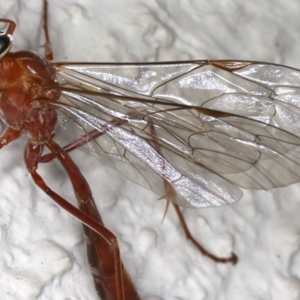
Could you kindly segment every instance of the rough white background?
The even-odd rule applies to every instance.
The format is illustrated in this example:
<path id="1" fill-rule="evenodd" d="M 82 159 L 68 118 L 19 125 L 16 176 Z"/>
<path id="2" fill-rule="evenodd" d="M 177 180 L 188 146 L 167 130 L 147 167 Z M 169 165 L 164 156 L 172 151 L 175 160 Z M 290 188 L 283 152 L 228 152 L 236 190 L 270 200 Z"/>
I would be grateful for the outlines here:
<path id="1" fill-rule="evenodd" d="M 236 266 L 216 264 L 199 254 L 185 239 L 172 208 L 161 225 L 165 205 L 164 201 L 157 201 L 154 194 L 133 184 L 82 151 L 73 155 L 89 181 L 107 227 L 119 237 L 123 260 L 136 285 L 142 299 L 153 300 L 259 300 L 300 299 L 300 184 L 270 191 L 245 192 L 242 201 L 227 207 L 196 210 L 184 210 L 187 222 L 196 238 L 215 254 L 227 257 L 233 250 L 240 259 Z M 300 68 L 300 17 L 300 2 L 296 0 L 254 0 L 250 1 L 238 0 L 143 1 L 139 0 L 50 0 L 50 32 L 56 60 L 73 61 L 111 62 L 176 60 L 212 58 L 217 59 L 238 59 L 268 61 Z M 33 184 L 25 169 L 22 152 L 27 139 L 23 138 L 1 151 L 0 186 L 0 298 L 6 300 L 63 300 L 92 300 L 96 298 L 86 259 L 81 225 L 58 207 Z M 41 0 L 6 0 L 0 2 L 0 12 L 2 17 L 13 19 L 18 25 L 14 37 L 14 50 L 31 49 L 42 53 L 43 35 L 41 27 Z M 67 198 L 75 202 L 68 179 L 58 164 L 53 164 L 40 170 L 49 184 Z"/>

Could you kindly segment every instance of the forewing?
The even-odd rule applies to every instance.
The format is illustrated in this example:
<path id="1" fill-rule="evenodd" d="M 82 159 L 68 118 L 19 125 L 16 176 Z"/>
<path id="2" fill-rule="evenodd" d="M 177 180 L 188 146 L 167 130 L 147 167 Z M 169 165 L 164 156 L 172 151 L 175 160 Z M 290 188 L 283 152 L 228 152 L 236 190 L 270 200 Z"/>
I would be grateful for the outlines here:
<path id="1" fill-rule="evenodd" d="M 299 71 L 286 67 L 252 62 L 206 61 L 150 64 L 54 64 L 62 89 L 62 100 L 56 105 L 65 117 L 61 119 L 61 126 L 76 139 L 96 130 L 102 133 L 97 139 L 86 144 L 89 148 L 97 152 L 101 160 L 141 185 L 154 190 L 162 197 L 184 206 L 217 206 L 235 202 L 243 195 L 236 186 L 259 189 L 268 189 L 296 182 L 300 180 L 299 158 L 299 116 L 298 93 Z"/>

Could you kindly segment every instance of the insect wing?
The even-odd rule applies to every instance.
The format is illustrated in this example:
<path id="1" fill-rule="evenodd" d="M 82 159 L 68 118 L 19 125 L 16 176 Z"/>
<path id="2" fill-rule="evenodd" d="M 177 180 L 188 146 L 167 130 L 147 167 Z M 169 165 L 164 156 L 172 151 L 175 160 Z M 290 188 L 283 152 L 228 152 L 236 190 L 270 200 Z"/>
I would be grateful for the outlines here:
<path id="1" fill-rule="evenodd" d="M 141 185 L 153 190 L 159 195 L 180 205 L 196 207 L 217 206 L 235 202 L 243 196 L 239 187 L 257 189 L 269 189 L 299 181 L 299 149 L 298 127 L 294 123 L 298 118 L 298 108 L 295 104 L 297 91 L 297 78 L 299 71 L 281 66 L 248 62 L 218 61 L 186 62 L 143 64 L 70 64 L 58 63 L 54 64 L 62 89 L 63 100 L 55 104 L 64 116 L 73 121 L 67 123 L 65 117 L 61 119 L 61 125 L 68 133 L 72 132 L 70 139 L 78 138 L 96 129 L 103 133 L 99 138 L 86 144 L 88 148 L 98 153 L 100 159 L 126 176 Z M 293 124 L 287 125 L 286 119 L 293 120 Z M 166 185 L 171 194 L 166 196 Z"/>

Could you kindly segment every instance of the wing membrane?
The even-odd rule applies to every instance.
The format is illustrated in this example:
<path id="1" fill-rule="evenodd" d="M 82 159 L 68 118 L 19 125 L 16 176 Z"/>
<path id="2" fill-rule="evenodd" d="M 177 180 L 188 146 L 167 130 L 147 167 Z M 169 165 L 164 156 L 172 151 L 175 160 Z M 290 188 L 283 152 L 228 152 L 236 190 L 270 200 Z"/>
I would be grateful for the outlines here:
<path id="1" fill-rule="evenodd" d="M 236 201 L 243 195 L 239 187 L 257 189 L 269 189 L 300 181 L 299 136 L 299 102 L 300 74 L 298 70 L 281 66 L 253 62 L 215 61 L 186 62 L 143 64 L 54 64 L 62 91 L 62 98 L 59 103 L 54 104 L 64 116 L 61 120 L 61 125 L 70 136 L 70 140 L 79 138 L 96 130 L 102 133 L 97 139 L 87 142 L 86 146 L 97 153 L 102 161 L 116 169 L 129 178 L 180 205 L 196 207 L 225 205 Z M 171 190 L 172 197 L 166 194 L 166 190 Z M 66 117 L 72 121 L 66 122 Z"/>

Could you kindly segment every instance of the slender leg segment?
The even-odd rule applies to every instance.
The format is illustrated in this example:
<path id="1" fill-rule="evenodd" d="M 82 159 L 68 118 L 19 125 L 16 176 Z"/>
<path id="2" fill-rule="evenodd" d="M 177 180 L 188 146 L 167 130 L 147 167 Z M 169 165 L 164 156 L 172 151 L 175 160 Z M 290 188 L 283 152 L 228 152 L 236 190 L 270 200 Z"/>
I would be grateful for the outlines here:
<path id="1" fill-rule="evenodd" d="M 58 195 L 47 186 L 41 177 L 36 171 L 41 154 L 43 149 L 43 145 L 35 145 L 29 142 L 25 151 L 25 159 L 28 170 L 36 184 L 59 205 L 65 209 L 78 219 L 85 225 L 84 228 L 88 253 L 92 274 L 94 278 L 96 288 L 101 299 L 112 300 L 140 300 L 140 299 L 130 278 L 121 261 L 117 238 L 104 226 L 101 218 L 98 212 L 88 184 L 78 168 L 65 151 L 52 140 L 50 140 L 45 144 L 50 150 L 59 160 L 67 172 L 71 181 L 79 204 L 80 210 Z"/>
<path id="2" fill-rule="evenodd" d="M 45 40 L 46 40 L 44 45 L 45 49 L 45 58 L 48 60 L 52 61 L 53 59 L 53 52 L 49 34 L 48 25 L 48 2 L 49 1 L 45 0 L 43 2 L 43 20 L 44 18 L 43 28 L 45 35 Z"/>
<path id="3" fill-rule="evenodd" d="M 187 239 L 191 241 L 198 250 L 204 255 L 208 257 L 214 261 L 218 263 L 231 263 L 235 264 L 238 260 L 237 256 L 233 253 L 231 257 L 225 258 L 221 258 L 217 256 L 214 255 L 208 251 L 198 242 L 196 240 L 191 234 L 185 221 L 182 213 L 178 205 L 174 204 L 173 204 L 181 225 L 185 234 Z M 167 180 L 164 180 L 164 182 L 166 193 L 165 198 L 168 200 L 172 200 L 176 195 L 172 187 Z M 151 122 L 151 117 L 149 121 L 150 130 L 153 136 L 153 140 L 158 140 L 153 122 Z M 159 144 L 155 142 L 152 143 L 153 146 L 159 154 L 161 154 L 161 150 Z"/>
<path id="4" fill-rule="evenodd" d="M 173 205 L 173 206 L 179 219 L 181 225 L 185 234 L 186 238 L 192 242 L 193 244 L 203 255 L 208 257 L 214 261 L 218 263 L 231 263 L 236 264 L 238 260 L 238 258 L 233 252 L 230 257 L 226 258 L 221 258 L 217 256 L 216 256 L 209 252 L 198 242 L 195 239 L 190 232 L 187 225 L 185 221 L 182 213 L 178 205 L 174 204 Z"/>

